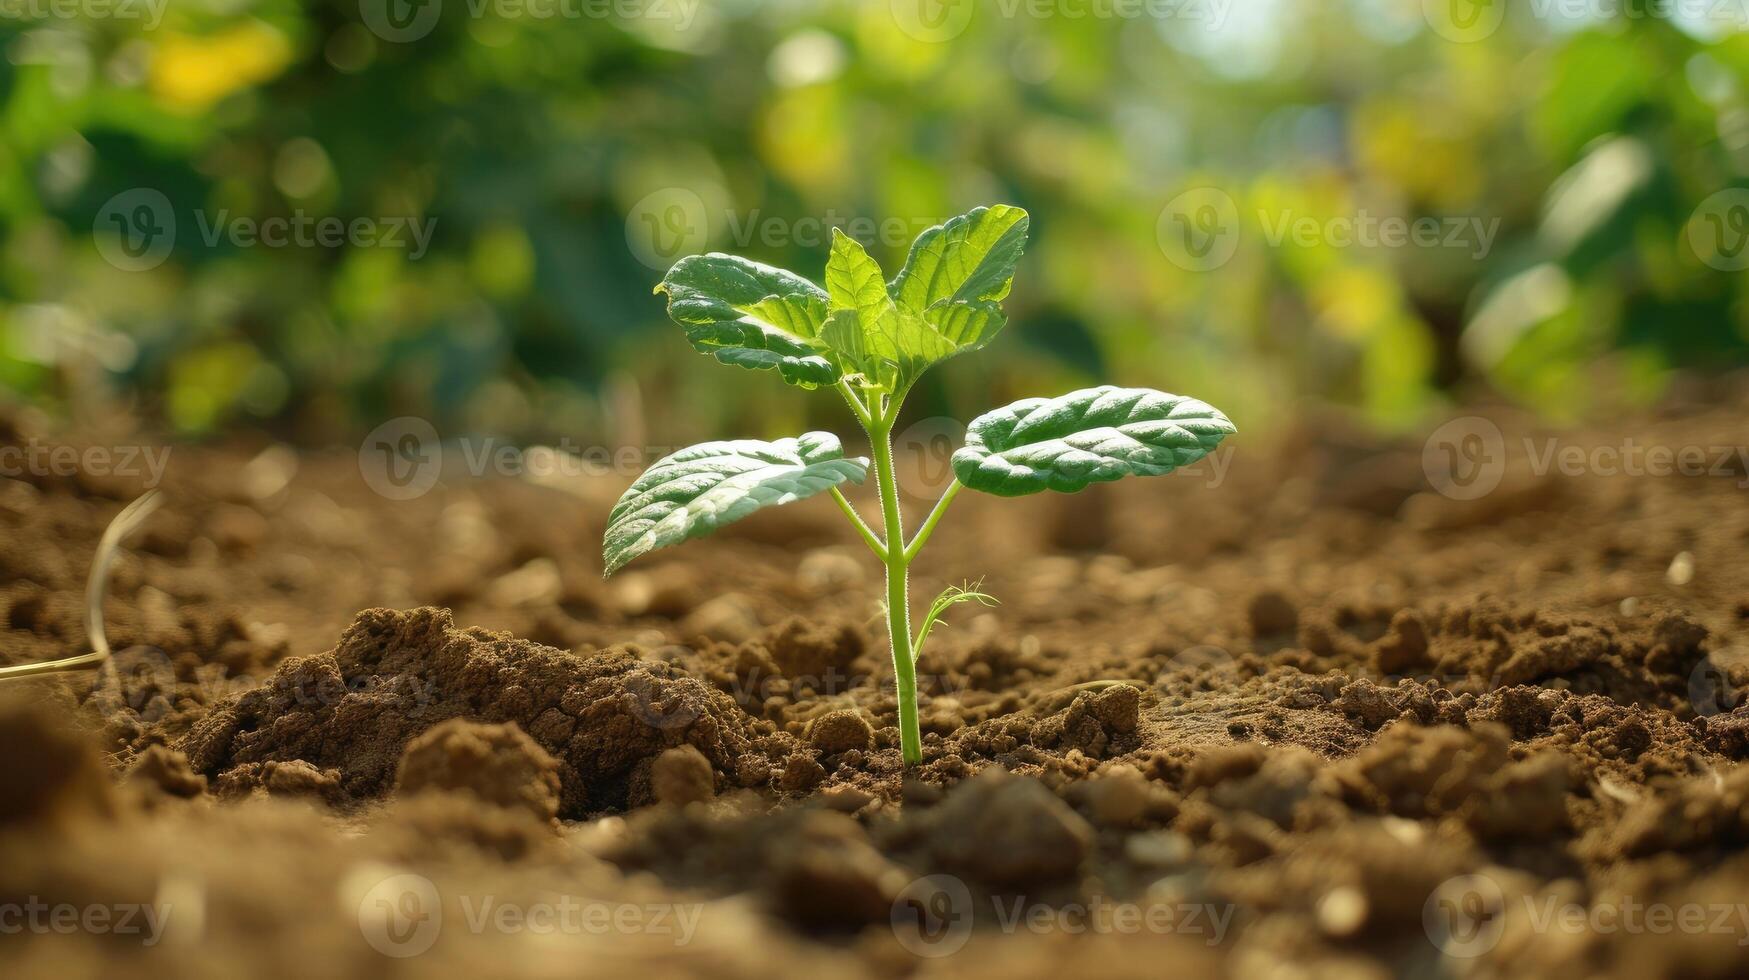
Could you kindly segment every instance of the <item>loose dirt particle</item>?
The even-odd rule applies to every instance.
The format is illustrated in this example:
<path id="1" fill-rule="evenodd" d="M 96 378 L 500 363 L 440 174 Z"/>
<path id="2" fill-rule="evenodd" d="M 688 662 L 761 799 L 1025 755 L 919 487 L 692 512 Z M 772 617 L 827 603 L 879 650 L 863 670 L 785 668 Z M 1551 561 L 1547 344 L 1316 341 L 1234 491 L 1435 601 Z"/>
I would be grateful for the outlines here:
<path id="1" fill-rule="evenodd" d="M 1330 706 L 1355 719 L 1368 729 L 1377 729 L 1400 715 L 1401 709 L 1389 698 L 1385 692 L 1368 679 L 1362 678 L 1350 683 L 1342 688 L 1337 699 Z"/>
<path id="2" fill-rule="evenodd" d="M 1299 628 L 1299 610 L 1281 591 L 1267 590 L 1253 596 L 1247 607 L 1247 617 L 1252 636 L 1261 640 L 1285 635 L 1291 637 Z"/>
<path id="3" fill-rule="evenodd" d="M 777 854 L 771 889 L 779 913 L 806 926 L 824 930 L 855 929 L 874 923 L 888 923 L 894 901 L 910 878 L 872 846 L 861 827 L 845 816 L 821 810 L 806 814 Z"/>
<path id="4" fill-rule="evenodd" d="M 184 753 L 159 745 L 153 745 L 146 750 L 130 771 L 127 778 L 130 784 L 150 788 L 167 795 L 185 798 L 198 797 L 207 789 L 207 778 L 193 772 Z"/>
<path id="5" fill-rule="evenodd" d="M 525 810 L 544 821 L 554 821 L 558 816 L 560 787 L 557 761 L 514 723 L 487 724 L 453 718 L 434 727 L 409 742 L 399 764 L 395 794 L 408 796 L 427 791 L 465 791 L 487 804 Z"/>
<path id="6" fill-rule="evenodd" d="M 868 722 L 857 712 L 850 710 L 840 710 L 827 713 L 814 721 L 808 729 L 808 738 L 812 745 L 823 754 L 832 755 L 853 750 L 867 751 L 873 744 L 874 732 Z"/>
<path id="7" fill-rule="evenodd" d="M 339 769 L 320 768 L 304 760 L 294 760 L 248 763 L 238 766 L 219 775 L 214 785 L 214 793 L 223 799 L 236 800 L 256 795 L 313 799 L 333 804 L 342 802 L 345 796 Z"/>
<path id="8" fill-rule="evenodd" d="M 708 759 L 693 746 L 686 745 L 664 751 L 653 761 L 651 773 L 651 784 L 653 795 L 660 802 L 672 805 L 709 801 L 715 794 L 715 773 Z"/>
<path id="9" fill-rule="evenodd" d="M 7 761 L 4 779 L 0 779 L 0 825 L 18 822 L 39 821 L 52 826 L 69 820 L 110 816 L 117 810 L 111 784 L 92 744 L 72 731 L 45 706 L 12 698 L 0 702 L 0 749 Z"/>
<path id="10" fill-rule="evenodd" d="M 1411 672 L 1430 665 L 1428 625 L 1420 613 L 1408 608 L 1397 612 L 1392 618 L 1388 634 L 1375 644 L 1375 666 L 1381 673 L 1392 674 Z"/>
<path id="11" fill-rule="evenodd" d="M 787 792 L 803 792 L 811 789 L 825 779 L 826 773 L 823 767 L 810 754 L 798 752 L 787 759 L 779 783 L 779 788 Z"/>
<path id="12" fill-rule="evenodd" d="M 1114 828 L 1132 828 L 1141 823 L 1149 809 L 1151 786 L 1140 771 L 1130 765 L 1118 765 L 1110 768 L 1094 779 L 1082 784 L 1082 793 L 1088 805 L 1088 810 L 1093 819 L 1102 826 Z"/>
<path id="13" fill-rule="evenodd" d="M 1089 852 L 1094 834 L 1088 824 L 1037 780 L 992 768 L 951 790 L 940 805 L 931 811 L 931 846 L 936 859 L 996 886 L 1017 886 L 1060 879 L 1073 874 Z"/>
<path id="14" fill-rule="evenodd" d="M 819 624 L 800 618 L 791 618 L 769 632 L 763 641 L 778 669 L 788 678 L 809 681 L 817 686 L 837 672 L 841 675 L 848 671 L 853 661 L 863 652 L 866 642 L 862 633 L 848 623 Z"/>

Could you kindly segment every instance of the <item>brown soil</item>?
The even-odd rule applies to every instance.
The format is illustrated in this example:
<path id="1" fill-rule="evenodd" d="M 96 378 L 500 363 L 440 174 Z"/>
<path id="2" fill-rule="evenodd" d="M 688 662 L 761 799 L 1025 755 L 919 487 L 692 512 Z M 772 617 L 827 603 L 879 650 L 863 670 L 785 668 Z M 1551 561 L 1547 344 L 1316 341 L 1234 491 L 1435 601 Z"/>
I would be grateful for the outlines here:
<path id="1" fill-rule="evenodd" d="M 1468 502 L 1429 489 L 1419 439 L 1377 440 L 1322 418 L 1276 440 L 1241 437 L 1218 490 L 1206 472 L 1014 501 L 963 496 L 921 562 L 917 596 L 980 577 L 1001 607 L 959 607 L 922 659 L 925 764 L 901 766 L 887 652 L 878 631 L 879 569 L 821 500 L 766 513 L 600 580 L 599 534 L 618 484 L 456 480 L 407 503 L 372 495 L 350 454 L 177 447 L 165 503 L 116 562 L 106 614 L 117 670 L 0 684 L 0 970 L 7 976 L 709 975 L 713 976 L 1322 975 L 1743 976 L 1749 964 L 1749 716 L 1748 473 L 1735 455 L 1693 477 L 1538 474 L 1521 447 L 1545 433 L 1505 422 L 1512 461 L 1497 491 Z M 138 489 L 125 481 L 45 475 L 0 480 L 0 660 L 18 662 L 83 653 L 83 578 L 102 528 Z M 1749 398 L 1738 385 L 1602 431 L 1561 433 L 1562 445 L 1739 446 Z M 53 922 L 95 909 L 136 923 Z M 36 438 L 17 421 L 0 424 L 0 445 Z"/>

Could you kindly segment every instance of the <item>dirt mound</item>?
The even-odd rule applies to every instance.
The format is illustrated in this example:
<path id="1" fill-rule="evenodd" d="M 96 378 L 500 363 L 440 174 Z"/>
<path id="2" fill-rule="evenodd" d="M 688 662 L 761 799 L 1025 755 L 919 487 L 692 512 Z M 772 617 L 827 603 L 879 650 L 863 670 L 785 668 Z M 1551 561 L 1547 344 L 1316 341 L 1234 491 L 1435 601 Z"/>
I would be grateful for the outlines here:
<path id="1" fill-rule="evenodd" d="M 776 765 L 807 749 L 767 723 L 747 717 L 732 700 L 670 664 L 641 660 L 634 646 L 577 655 L 480 629 L 457 630 L 447 610 L 423 608 L 407 612 L 379 609 L 362 612 L 331 653 L 286 662 L 265 686 L 215 708 L 178 744 L 197 771 L 217 779 L 254 779 L 247 766 L 296 761 L 335 771 L 344 802 L 382 797 L 392 786 L 399 761 L 410 740 L 449 719 L 515 723 L 557 761 L 561 815 L 570 818 L 625 808 L 631 798 L 647 796 L 649 762 L 663 750 L 685 744 L 699 750 L 722 778 L 747 786 L 769 784 Z"/>

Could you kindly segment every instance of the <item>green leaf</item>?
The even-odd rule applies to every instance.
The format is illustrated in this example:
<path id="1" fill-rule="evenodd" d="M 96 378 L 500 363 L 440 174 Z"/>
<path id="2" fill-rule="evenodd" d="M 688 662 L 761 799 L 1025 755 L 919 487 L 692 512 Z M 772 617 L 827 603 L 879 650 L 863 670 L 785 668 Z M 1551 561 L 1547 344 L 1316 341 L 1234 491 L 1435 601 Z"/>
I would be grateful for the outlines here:
<path id="1" fill-rule="evenodd" d="M 914 243 L 904 268 L 893 281 L 889 291 L 900 306 L 915 312 L 962 351 L 985 346 L 1006 323 L 998 304 L 1009 293 L 1016 265 L 1025 247 L 1029 225 L 1028 213 L 1017 207 L 1000 205 L 974 210 L 923 232 Z"/>
<path id="2" fill-rule="evenodd" d="M 880 268 L 859 242 L 835 228 L 826 274 L 830 313 L 820 338 L 844 366 L 861 375 L 863 385 L 897 393 L 905 391 L 930 366 L 956 352 L 956 346 L 911 311 L 899 308 L 887 292 Z"/>
<path id="3" fill-rule="evenodd" d="M 867 458 L 845 458 L 839 438 L 827 432 L 809 432 L 799 437 L 774 441 L 738 440 L 705 443 L 677 451 L 653 464 L 624 494 L 609 514 L 603 549 L 605 574 L 611 575 L 628 562 L 648 552 L 706 534 L 763 508 L 804 499 L 848 480 L 860 484 L 866 476 Z"/>
<path id="4" fill-rule="evenodd" d="M 981 416 L 969 425 L 966 444 L 951 457 L 958 481 L 970 488 L 999 496 L 1019 496 L 1046 490 L 1075 493 L 1092 483 L 1115 480 L 1122 477 L 1164 475 L 1205 456 L 1236 429 L 1223 413 L 1198 400 L 1153 390 L 1099 386 L 1052 398 L 1027 398 Z"/>
<path id="5" fill-rule="evenodd" d="M 785 381 L 806 389 L 836 384 L 841 371 L 827 356 L 819 335 L 827 316 L 827 294 L 814 283 L 784 270 L 724 254 L 712 253 L 683 258 L 672 267 L 656 292 L 667 292 L 669 316 L 682 327 L 694 348 L 725 363 L 756 369 L 776 369 Z"/>

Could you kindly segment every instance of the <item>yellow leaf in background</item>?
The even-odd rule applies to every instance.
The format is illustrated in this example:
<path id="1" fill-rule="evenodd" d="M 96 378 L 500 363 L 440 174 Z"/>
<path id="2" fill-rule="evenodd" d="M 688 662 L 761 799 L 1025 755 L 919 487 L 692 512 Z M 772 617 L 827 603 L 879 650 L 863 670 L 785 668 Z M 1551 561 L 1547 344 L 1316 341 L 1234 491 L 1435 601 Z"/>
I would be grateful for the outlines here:
<path id="1" fill-rule="evenodd" d="M 799 185 L 821 195 L 839 192 L 847 174 L 853 169 L 845 129 L 846 111 L 835 91 L 826 85 L 784 91 L 776 95 L 762 114 L 758 132 L 760 150 L 765 164 Z"/>
<path id="2" fill-rule="evenodd" d="M 1319 313 L 1318 322 L 1331 334 L 1352 341 L 1362 341 L 1375 335 L 1388 320 L 1395 318 L 1401 307 L 1400 293 L 1389 269 L 1367 266 L 1347 266 L 1332 270 L 1313 286 L 1314 306 Z"/>
<path id="3" fill-rule="evenodd" d="M 276 76 L 290 63 L 293 54 L 290 42 L 282 32 L 260 21 L 250 21 L 209 36 L 170 34 L 156 46 L 150 72 L 150 90 L 158 100 L 174 108 L 193 111 L 204 110 L 230 94 Z"/>
<path id="4" fill-rule="evenodd" d="M 1431 118 L 1422 105 L 1411 100 L 1380 97 L 1363 102 L 1356 111 L 1352 134 L 1355 152 L 1369 172 L 1402 189 L 1411 199 L 1444 211 L 1457 211 L 1471 205 L 1480 193 L 1482 176 L 1485 172 L 1474 152 L 1476 134 L 1466 131 L 1459 120 Z"/>

